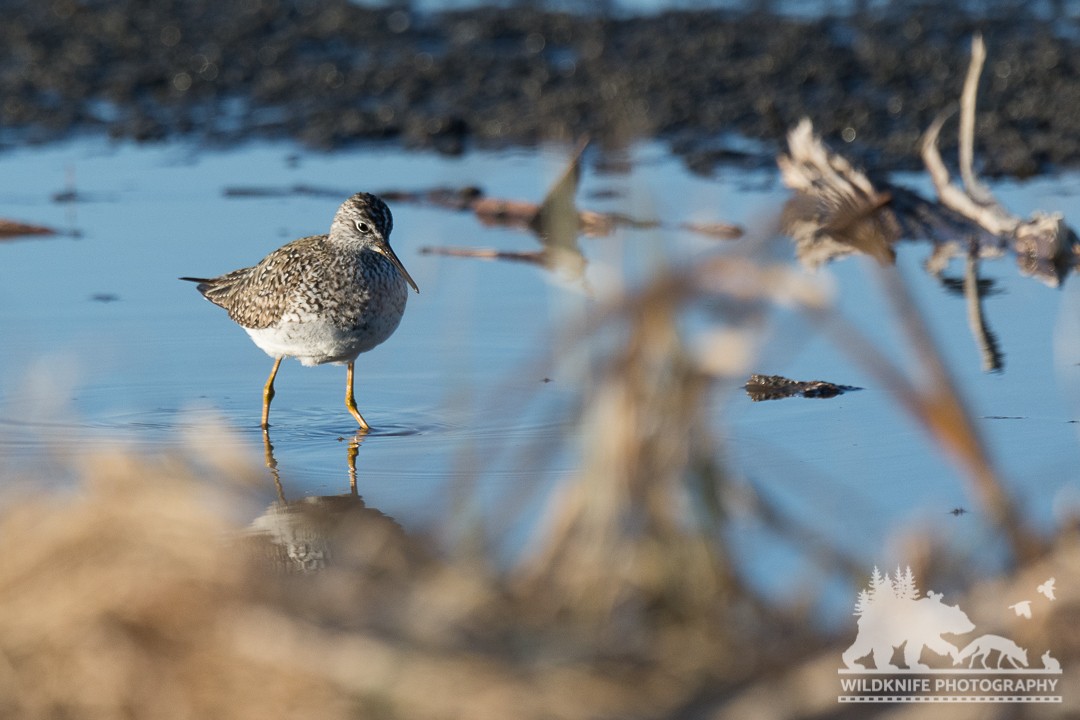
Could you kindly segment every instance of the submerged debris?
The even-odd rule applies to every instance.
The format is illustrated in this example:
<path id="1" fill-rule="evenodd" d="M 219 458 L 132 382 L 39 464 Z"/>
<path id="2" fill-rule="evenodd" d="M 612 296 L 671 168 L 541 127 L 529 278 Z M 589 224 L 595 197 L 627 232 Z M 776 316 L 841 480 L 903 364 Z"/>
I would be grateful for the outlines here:
<path id="1" fill-rule="evenodd" d="M 430 205 L 457 210 L 468 210 L 484 196 L 482 188 L 470 185 L 437 187 L 424 190 L 412 190 L 386 189 L 375 193 L 389 202 L 405 202 Z M 353 191 L 345 189 L 313 186 L 304 184 L 297 184 L 290 186 L 228 186 L 223 189 L 223 195 L 228 198 L 323 197 L 336 198 L 350 195 Z"/>
<path id="2" fill-rule="evenodd" d="M 843 157 L 829 150 L 814 133 L 810 119 L 804 119 L 788 133 L 789 155 L 779 155 L 777 161 L 784 184 L 798 193 L 785 205 L 781 224 L 795 242 L 797 256 L 807 267 L 816 268 L 838 257 L 854 253 L 868 254 L 884 264 L 890 264 L 896 259 L 893 245 L 901 236 L 902 228 L 894 211 L 886 206 L 893 201 L 893 193 L 876 189 L 865 174 L 856 169 Z"/>
<path id="3" fill-rule="evenodd" d="M 743 237 L 744 233 L 743 228 L 738 225 L 724 222 L 684 222 L 679 225 L 679 228 L 718 239 L 723 240 L 734 240 Z"/>
<path id="4" fill-rule="evenodd" d="M 378 194 L 389 202 L 407 202 L 432 205 L 438 207 L 458 211 L 467 211 L 472 209 L 478 202 L 482 200 L 485 194 L 482 188 L 472 185 L 454 186 L 438 187 L 420 191 L 390 190 L 384 191 Z"/>
<path id="5" fill-rule="evenodd" d="M 599 213 L 581 211 L 577 208 L 575 199 L 581 175 L 581 159 L 588 141 L 582 139 L 559 179 L 552 186 L 541 203 L 480 197 L 472 202 L 470 208 L 483 224 L 508 226 L 526 230 L 534 234 L 542 246 L 540 250 L 522 251 L 502 251 L 490 248 L 420 247 L 420 253 L 528 262 L 556 271 L 572 280 L 581 280 L 584 276 L 586 261 L 578 244 L 579 234 L 600 235 L 610 233 L 614 225 L 614 219 Z"/>
<path id="6" fill-rule="evenodd" d="M 788 135 L 789 152 L 777 158 L 783 182 L 797 193 L 784 209 L 783 226 L 794 240 L 798 257 L 806 266 L 817 267 L 837 257 L 855 253 L 869 254 L 884 265 L 895 261 L 895 243 L 903 238 L 930 241 L 935 247 L 926 265 L 931 274 L 939 275 L 953 257 L 994 258 L 1010 250 L 1016 255 L 1021 272 L 1056 288 L 1079 259 L 1077 237 L 1058 214 L 1035 213 L 1026 221 L 1007 212 L 975 177 L 972 167 L 975 92 L 986 50 L 979 35 L 973 39 L 972 60 L 961 99 L 960 142 L 960 167 L 965 187 L 954 186 L 937 150 L 937 139 L 948 113 L 941 114 L 927 130 L 920 145 L 923 161 L 938 193 L 939 201 L 927 200 L 916 193 L 883 180 L 873 181 L 845 158 L 827 148 L 814 133 L 811 122 L 804 118 Z"/>
<path id="7" fill-rule="evenodd" d="M 344 191 L 339 189 L 315 187 L 303 184 L 298 184 L 287 187 L 273 186 L 227 186 L 223 191 L 224 198 L 270 198 L 293 197 L 329 197 L 338 198 L 351 195 L 351 191 Z"/>
<path id="8" fill-rule="evenodd" d="M 935 250 L 934 257 L 951 257 L 953 245 L 961 239 L 975 242 L 981 257 L 1000 257 L 1006 246 L 1002 239 L 949 208 L 929 200 L 914 192 L 882 180 L 871 181 L 867 174 L 857 169 L 843 157 L 826 147 L 807 118 L 788 133 L 789 152 L 777 158 L 783 184 L 797 192 L 784 208 L 782 219 L 784 229 L 794 240 L 797 257 L 808 268 L 817 268 L 837 258 L 852 254 L 866 254 L 887 265 L 895 261 L 895 244 L 903 238 L 928 240 L 938 248 L 949 247 L 947 255 Z M 944 265 L 933 263 L 932 270 L 944 269 Z"/>
<path id="9" fill-rule="evenodd" d="M 807 398 L 832 398 L 850 391 L 856 391 L 862 389 L 852 386 L 840 385 L 825 381 L 797 381 L 776 375 L 770 375 L 752 374 L 744 387 L 749 397 L 755 402 L 800 396 Z"/>
<path id="10" fill-rule="evenodd" d="M 472 210 L 481 223 L 488 226 L 510 227 L 532 233 L 543 247 L 539 250 L 507 251 L 490 248 L 424 246 L 418 250 L 422 254 L 532 263 L 557 272 L 571 280 L 580 280 L 584 275 L 586 260 L 578 244 L 579 236 L 594 237 L 607 236 L 619 227 L 646 229 L 662 227 L 658 220 L 642 219 L 615 212 L 597 212 L 578 208 L 576 200 L 582 172 L 582 158 L 589 141 L 581 139 L 564 171 L 548 191 L 541 203 L 484 196 L 478 189 L 475 196 L 470 198 L 462 194 L 455 196 L 444 190 L 444 206 Z M 739 226 L 720 222 L 678 224 L 680 228 L 722 239 L 735 239 L 742 236 L 743 230 Z M 463 201 L 460 208 L 452 201 L 459 196 Z M 394 199 L 392 194 L 383 193 L 383 197 Z M 403 193 L 404 200 L 415 199 Z"/>
<path id="11" fill-rule="evenodd" d="M 1061 214 L 1036 211 L 1026 220 L 1012 214 L 997 202 L 990 190 L 976 178 L 973 167 L 973 148 L 977 86 L 986 55 L 985 45 L 979 33 L 972 38 L 972 56 L 961 98 L 959 161 L 963 188 L 953 184 L 938 151 L 937 140 L 949 112 L 941 113 L 927 130 L 921 143 L 922 157 L 942 205 L 955 211 L 1000 240 L 1015 253 L 1021 272 L 1039 279 L 1055 288 L 1078 261 L 1076 235 L 1065 223 Z M 961 237 L 952 242 L 943 259 L 938 260 L 939 269 L 952 256 L 965 254 L 965 239 Z"/>

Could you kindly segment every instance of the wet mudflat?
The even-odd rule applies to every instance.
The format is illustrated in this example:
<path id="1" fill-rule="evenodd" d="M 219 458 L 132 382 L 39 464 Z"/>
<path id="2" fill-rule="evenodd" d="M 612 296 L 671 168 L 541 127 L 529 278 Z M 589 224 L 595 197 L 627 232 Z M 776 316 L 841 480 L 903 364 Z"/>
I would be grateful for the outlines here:
<path id="1" fill-rule="evenodd" d="M 821 15 L 808 17 L 803 5 L 762 12 L 758 3 L 697 10 L 658 10 L 637 15 L 599 14 L 591 2 L 572 12 L 527 7 L 438 10 L 406 4 L 375 7 L 338 0 L 327 2 L 169 3 L 135 0 L 113 3 L 8 1 L 0 37 L 0 145 L 60 137 L 73 130 L 102 131 L 116 137 L 151 140 L 181 135 L 223 144 L 250 137 L 292 138 L 321 149 L 386 138 L 454 154 L 477 148 L 575 140 L 585 133 L 610 148 L 659 137 L 692 167 L 703 172 L 721 163 L 770 165 L 786 131 L 806 115 L 827 135 L 843 139 L 855 157 L 882 168 L 916 167 L 915 141 L 939 111 L 957 97 L 966 60 L 966 40 L 975 30 L 986 34 L 994 58 L 982 99 L 997 112 L 979 120 L 987 173 L 1027 176 L 1080 161 L 1076 107 L 1080 94 L 1076 15 L 1069 3 L 930 4 L 904 1 L 855 13 L 814 6 Z"/>

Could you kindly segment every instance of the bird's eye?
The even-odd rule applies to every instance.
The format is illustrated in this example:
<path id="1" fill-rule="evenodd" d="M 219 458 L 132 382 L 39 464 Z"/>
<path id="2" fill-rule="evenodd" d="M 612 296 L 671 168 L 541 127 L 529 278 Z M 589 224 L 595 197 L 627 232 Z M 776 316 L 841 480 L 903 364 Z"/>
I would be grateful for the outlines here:
<path id="1" fill-rule="evenodd" d="M 358 231 L 364 234 L 370 233 L 371 229 L 370 225 L 363 221 L 356 221 L 355 224 Z"/>

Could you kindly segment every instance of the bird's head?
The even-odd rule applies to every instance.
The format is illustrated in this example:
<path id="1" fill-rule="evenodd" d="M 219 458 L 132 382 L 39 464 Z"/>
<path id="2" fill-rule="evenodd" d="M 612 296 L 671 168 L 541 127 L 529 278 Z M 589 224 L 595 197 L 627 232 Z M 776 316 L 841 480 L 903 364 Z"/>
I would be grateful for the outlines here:
<path id="1" fill-rule="evenodd" d="M 342 241 L 358 244 L 382 255 L 390 261 L 410 286 L 418 293 L 418 287 L 391 247 L 389 241 L 389 237 L 393 228 L 393 220 L 390 208 L 378 197 L 368 193 L 357 193 L 345 201 L 340 207 L 335 215 L 331 228 L 331 237 Z"/>

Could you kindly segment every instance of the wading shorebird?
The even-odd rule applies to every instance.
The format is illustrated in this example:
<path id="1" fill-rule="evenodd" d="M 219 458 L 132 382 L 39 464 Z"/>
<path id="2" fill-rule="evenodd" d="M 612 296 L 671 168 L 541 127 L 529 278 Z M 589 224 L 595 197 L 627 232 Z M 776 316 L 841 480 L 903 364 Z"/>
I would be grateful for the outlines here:
<path id="1" fill-rule="evenodd" d="M 353 389 L 354 362 L 358 356 L 384 342 L 397 328 L 405 310 L 409 285 L 418 293 L 417 286 L 389 244 L 393 221 L 389 208 L 378 196 L 359 192 L 343 202 L 335 215 L 328 234 L 299 238 L 274 251 L 255 266 L 240 269 L 215 278 L 179 278 L 198 283 L 197 289 L 211 302 L 225 309 L 232 320 L 244 328 L 256 345 L 275 360 L 263 392 L 261 428 L 269 428 L 269 408 L 274 395 L 274 381 L 283 357 L 294 357 L 307 366 L 330 363 L 347 365 L 345 405 L 365 433 L 370 427 L 357 409 Z"/>

